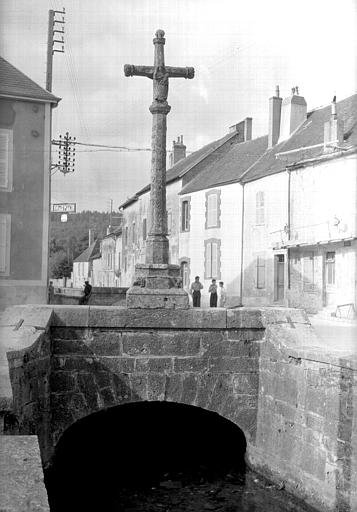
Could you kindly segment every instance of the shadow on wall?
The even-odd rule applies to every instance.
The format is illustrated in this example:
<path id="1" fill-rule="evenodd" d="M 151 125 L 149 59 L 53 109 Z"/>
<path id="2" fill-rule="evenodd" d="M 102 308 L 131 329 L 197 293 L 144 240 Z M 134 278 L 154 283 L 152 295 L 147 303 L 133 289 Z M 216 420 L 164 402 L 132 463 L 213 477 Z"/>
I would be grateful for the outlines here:
<path id="1" fill-rule="evenodd" d="M 51 511 L 78 510 L 120 510 L 120 499 L 120 490 L 124 488 L 152 487 L 159 484 L 169 472 L 172 479 L 185 477 L 199 481 L 203 472 L 206 478 L 214 478 L 232 471 L 244 472 L 244 456 L 246 445 L 244 434 L 236 425 L 216 413 L 192 406 L 170 402 L 137 402 L 110 408 L 93 414 L 78 421 L 65 431 L 57 444 L 51 468 L 46 473 L 46 485 L 48 490 Z"/>

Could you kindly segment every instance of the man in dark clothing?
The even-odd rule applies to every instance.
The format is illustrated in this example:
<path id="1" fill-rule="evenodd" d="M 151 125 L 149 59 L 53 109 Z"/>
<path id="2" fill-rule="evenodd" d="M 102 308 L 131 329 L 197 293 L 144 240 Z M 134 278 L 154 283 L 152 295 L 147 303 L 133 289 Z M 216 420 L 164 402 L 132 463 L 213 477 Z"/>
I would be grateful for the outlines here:
<path id="1" fill-rule="evenodd" d="M 88 304 L 92 291 L 92 287 L 89 283 L 88 281 L 85 281 L 84 291 L 84 295 L 81 298 L 79 302 L 80 305 L 83 305 Z"/>
<path id="2" fill-rule="evenodd" d="M 190 291 L 191 295 L 192 293 L 193 303 L 193 307 L 200 307 L 201 293 L 200 289 L 203 289 L 203 285 L 201 284 L 199 280 L 199 276 L 195 276 L 195 281 L 191 284 Z"/>
<path id="3" fill-rule="evenodd" d="M 217 295 L 217 290 L 216 279 L 212 279 L 212 283 L 209 288 L 210 298 L 210 307 L 217 307 L 217 300 L 218 296 Z"/>

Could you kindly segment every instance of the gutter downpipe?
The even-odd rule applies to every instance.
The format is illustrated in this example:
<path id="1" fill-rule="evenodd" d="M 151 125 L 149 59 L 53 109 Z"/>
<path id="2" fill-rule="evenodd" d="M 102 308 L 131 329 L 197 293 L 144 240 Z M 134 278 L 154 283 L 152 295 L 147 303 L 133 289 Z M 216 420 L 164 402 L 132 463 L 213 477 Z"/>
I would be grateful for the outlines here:
<path id="1" fill-rule="evenodd" d="M 242 187 L 242 212 L 241 233 L 241 254 L 240 285 L 240 306 L 243 306 L 243 278 L 244 268 L 243 264 L 244 252 L 244 224 L 245 202 L 245 185 L 243 182 Z"/>
<path id="2" fill-rule="evenodd" d="M 288 197 L 287 214 L 288 220 L 287 218 L 288 224 L 288 237 L 289 243 L 291 240 L 291 170 L 287 168 L 288 176 Z M 290 257 L 290 250 L 288 247 L 287 252 L 287 262 L 288 284 L 288 290 L 290 290 L 291 284 L 291 278 Z"/>

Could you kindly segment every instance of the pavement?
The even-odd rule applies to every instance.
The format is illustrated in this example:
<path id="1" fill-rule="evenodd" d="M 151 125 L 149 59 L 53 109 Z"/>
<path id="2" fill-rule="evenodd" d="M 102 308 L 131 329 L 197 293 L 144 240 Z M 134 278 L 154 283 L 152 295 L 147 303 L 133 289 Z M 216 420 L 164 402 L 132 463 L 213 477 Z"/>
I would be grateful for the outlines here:
<path id="1" fill-rule="evenodd" d="M 309 319 L 318 337 L 323 345 L 335 351 L 348 352 L 356 356 L 357 354 L 357 320 L 342 321 L 341 319 L 327 318 L 322 318 L 317 315 L 309 315 Z"/>

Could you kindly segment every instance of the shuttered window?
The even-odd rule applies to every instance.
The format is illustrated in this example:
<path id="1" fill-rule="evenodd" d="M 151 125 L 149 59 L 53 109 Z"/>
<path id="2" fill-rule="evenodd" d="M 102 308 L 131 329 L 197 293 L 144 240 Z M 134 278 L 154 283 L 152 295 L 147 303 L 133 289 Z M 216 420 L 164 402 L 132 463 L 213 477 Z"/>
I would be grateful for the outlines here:
<path id="1" fill-rule="evenodd" d="M 311 252 L 310 253 L 306 253 L 303 258 L 303 290 L 308 292 L 310 291 L 314 291 L 314 254 L 315 253 Z"/>
<path id="2" fill-rule="evenodd" d="M 210 279 L 214 278 L 216 279 L 220 279 L 220 240 L 215 239 L 205 240 L 205 279 Z"/>
<path id="3" fill-rule="evenodd" d="M 262 289 L 266 287 L 265 280 L 266 271 L 265 264 L 265 257 L 261 255 L 258 255 L 257 258 L 256 263 L 257 277 L 256 281 L 258 289 Z"/>
<path id="4" fill-rule="evenodd" d="M 0 214 L 0 275 L 9 275 L 10 269 L 10 244 L 11 222 L 11 216 L 8 214 Z"/>
<path id="5" fill-rule="evenodd" d="M 12 191 L 12 165 L 13 143 L 13 136 L 11 130 L 4 129 L 0 129 L 0 190 L 5 191 Z"/>
<path id="6" fill-rule="evenodd" d="M 206 193 L 206 214 L 205 227 L 206 229 L 216 227 L 220 227 L 220 198 L 221 190 L 212 190 Z"/>

